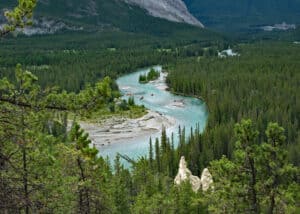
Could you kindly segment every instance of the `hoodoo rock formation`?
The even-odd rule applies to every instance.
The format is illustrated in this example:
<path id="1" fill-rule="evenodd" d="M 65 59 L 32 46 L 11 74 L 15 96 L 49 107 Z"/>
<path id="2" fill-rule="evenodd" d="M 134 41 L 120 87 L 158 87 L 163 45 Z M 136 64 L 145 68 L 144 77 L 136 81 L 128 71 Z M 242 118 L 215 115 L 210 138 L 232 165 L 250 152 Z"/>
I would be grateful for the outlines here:
<path id="1" fill-rule="evenodd" d="M 182 156 L 180 160 L 178 173 L 175 178 L 173 182 L 177 185 L 179 185 L 183 182 L 189 181 L 192 187 L 193 191 L 197 192 L 201 187 L 203 191 L 207 191 L 211 186 L 213 189 L 213 181 L 212 176 L 207 168 L 204 169 L 201 176 L 201 179 L 197 176 L 192 175 L 191 171 L 187 168 L 187 164 L 185 160 L 185 157 Z"/>
<path id="2" fill-rule="evenodd" d="M 213 189 L 212 183 L 213 185 L 213 181 L 212 176 L 207 168 L 205 168 L 202 173 L 201 176 L 201 180 L 202 190 L 205 191 L 207 191 L 211 186 Z"/>

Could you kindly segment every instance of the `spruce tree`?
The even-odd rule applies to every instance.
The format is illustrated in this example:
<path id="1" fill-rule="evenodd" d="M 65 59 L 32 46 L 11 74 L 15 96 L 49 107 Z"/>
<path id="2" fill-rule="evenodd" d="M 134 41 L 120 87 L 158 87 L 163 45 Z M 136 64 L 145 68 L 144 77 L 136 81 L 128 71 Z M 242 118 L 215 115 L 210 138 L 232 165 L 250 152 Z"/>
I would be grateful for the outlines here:
<path id="1" fill-rule="evenodd" d="M 293 184 L 296 170 L 296 168 L 289 164 L 287 158 L 287 151 L 283 147 L 286 142 L 286 138 L 284 134 L 284 129 L 276 123 L 269 123 L 266 132 L 267 141 L 261 144 L 259 152 L 257 159 L 258 159 L 259 165 L 258 164 L 259 169 L 258 173 L 260 181 L 259 185 L 264 196 L 263 199 L 266 207 L 264 211 L 271 214 L 281 212 L 285 209 L 282 206 L 284 200 L 284 196 L 288 186 Z"/>
<path id="2" fill-rule="evenodd" d="M 152 139 L 150 136 L 149 145 L 149 160 L 150 168 L 153 169 L 153 150 Z"/>
<path id="3" fill-rule="evenodd" d="M 161 160 L 160 151 L 159 140 L 160 139 L 156 138 L 155 143 L 155 155 L 156 163 L 157 171 L 160 172 L 161 172 Z"/>
<path id="4" fill-rule="evenodd" d="M 241 166 L 240 170 L 241 180 L 244 180 L 247 184 L 246 186 L 247 192 L 245 196 L 249 204 L 249 208 L 251 212 L 255 213 L 259 213 L 259 204 L 257 190 L 257 167 L 255 162 L 255 158 L 257 141 L 258 132 L 255 128 L 251 120 L 242 120 L 240 124 L 236 124 L 235 129 L 235 133 L 238 140 L 236 143 L 235 160 Z"/>

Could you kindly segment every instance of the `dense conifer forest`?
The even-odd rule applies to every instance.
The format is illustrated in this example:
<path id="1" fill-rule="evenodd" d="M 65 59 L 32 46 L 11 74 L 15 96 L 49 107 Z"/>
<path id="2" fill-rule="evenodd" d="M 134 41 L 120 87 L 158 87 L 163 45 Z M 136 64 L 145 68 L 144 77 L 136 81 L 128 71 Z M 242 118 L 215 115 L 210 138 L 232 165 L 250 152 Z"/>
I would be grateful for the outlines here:
<path id="1" fill-rule="evenodd" d="M 70 91 L 77 91 L 84 88 L 86 83 L 95 83 L 95 81 L 109 75 L 114 79 L 122 74 L 131 72 L 138 68 L 173 62 L 179 58 L 190 54 L 191 51 L 190 46 L 198 50 L 201 47 L 205 47 L 216 46 L 223 38 L 211 33 L 195 34 L 194 38 L 192 33 L 183 39 L 180 38 L 180 34 L 173 37 L 160 38 L 141 34 L 133 34 L 121 32 L 108 31 L 108 32 L 74 34 L 71 33 L 55 35 L 14 38 L 9 38 L 0 41 L 1 48 L 0 53 L 1 71 L 0 75 L 13 78 L 15 64 L 20 63 L 30 69 L 33 73 L 39 77 L 39 81 L 42 86 L 51 85 L 56 85 L 63 89 Z M 215 41 L 210 38 L 217 38 Z"/>
<path id="2" fill-rule="evenodd" d="M 299 131 L 300 111 L 299 96 L 300 74 L 300 45 L 289 41 L 255 41 L 251 38 L 245 42 L 227 39 L 209 31 L 177 32 L 169 37 L 159 37 L 151 35 L 111 31 L 92 33 L 63 33 L 55 35 L 13 38 L 9 33 L 15 30 L 15 26 L 27 26 L 36 0 L 21 0 L 16 10 L 7 15 L 13 20 L 1 32 L 0 47 L 0 213 L 179 213 L 300 213 L 300 178 L 299 169 L 300 135 Z M 128 101 L 122 101 L 115 110 L 116 100 L 121 96 L 114 80 L 119 76 L 133 71 L 137 68 L 161 64 L 168 73 L 167 82 L 171 92 L 200 98 L 205 102 L 209 111 L 209 118 L 205 129 L 202 133 L 200 128 L 178 127 L 178 132 L 168 136 L 164 127 L 160 138 L 149 140 L 149 154 L 136 160 L 119 153 L 113 161 L 100 155 L 88 135 L 80 126 L 80 119 L 104 111 L 112 116 L 117 112 L 140 110 L 132 98 Z M 178 162 L 183 155 L 186 159 L 188 167 L 194 175 L 200 175 L 204 168 L 208 168 L 213 178 L 213 185 L 206 191 L 194 191 L 188 181 L 174 186 L 174 179 L 178 171 Z M 220 58 L 217 54 L 231 45 L 239 56 Z M 178 147 L 174 141 L 174 135 L 179 135 Z M 124 161 L 128 161 L 130 168 L 123 165 Z"/>
<path id="3" fill-rule="evenodd" d="M 284 127 L 287 138 L 286 146 L 290 151 L 289 155 L 290 161 L 299 166 L 299 129 L 300 112 L 299 97 L 299 55 L 300 47 L 292 43 L 270 42 L 264 42 L 266 43 L 242 44 L 235 47 L 241 56 L 225 58 L 212 57 L 206 58 L 193 58 L 177 61 L 174 66 L 170 67 L 170 72 L 168 78 L 169 85 L 174 92 L 193 95 L 200 97 L 207 103 L 210 113 L 206 131 L 204 135 L 209 145 L 210 149 L 206 148 L 204 153 L 212 155 L 210 160 L 221 157 L 224 154 L 231 158 L 233 146 L 233 128 L 235 123 L 243 118 L 251 118 L 257 125 L 262 132 L 265 129 L 269 121 L 276 121 Z M 262 134 L 259 139 L 265 140 Z M 211 153 L 206 151 L 212 149 Z"/>

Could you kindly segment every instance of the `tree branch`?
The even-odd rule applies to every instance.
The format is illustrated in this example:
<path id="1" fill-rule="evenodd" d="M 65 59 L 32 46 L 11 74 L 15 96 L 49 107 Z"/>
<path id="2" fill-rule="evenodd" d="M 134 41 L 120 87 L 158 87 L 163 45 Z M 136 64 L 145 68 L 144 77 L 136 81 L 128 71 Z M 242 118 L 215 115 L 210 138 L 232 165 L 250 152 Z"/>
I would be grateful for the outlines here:
<path id="1" fill-rule="evenodd" d="M 36 108 L 38 109 L 43 108 L 51 110 L 55 110 L 64 111 L 70 110 L 68 108 L 64 107 L 54 106 L 50 105 L 42 106 L 37 106 L 23 102 L 15 100 L 5 98 L 1 97 L 0 98 L 0 102 L 4 102 L 9 103 L 13 105 L 14 105 L 27 108 Z"/>

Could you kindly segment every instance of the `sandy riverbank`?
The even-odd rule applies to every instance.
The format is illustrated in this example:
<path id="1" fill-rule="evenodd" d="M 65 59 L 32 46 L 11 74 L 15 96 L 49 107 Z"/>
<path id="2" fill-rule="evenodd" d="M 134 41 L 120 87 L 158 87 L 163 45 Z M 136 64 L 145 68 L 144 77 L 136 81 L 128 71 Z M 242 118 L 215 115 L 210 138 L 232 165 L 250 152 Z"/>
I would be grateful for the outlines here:
<path id="1" fill-rule="evenodd" d="M 176 122 L 174 118 L 160 114 L 157 112 L 149 111 L 146 115 L 140 118 L 134 119 L 125 118 L 119 117 L 114 117 L 107 119 L 100 124 L 84 122 L 80 122 L 81 127 L 88 133 L 94 145 L 99 146 L 103 146 L 111 144 L 118 143 L 135 138 L 152 135 L 161 131 L 162 126 L 165 126 L 167 128 L 174 126 Z"/>
<path id="2" fill-rule="evenodd" d="M 145 136 L 149 136 L 154 135 L 161 132 L 163 126 L 167 128 L 176 126 L 176 119 L 172 117 L 164 115 L 158 112 L 148 110 L 148 113 L 141 118 L 133 119 L 122 117 L 114 117 L 101 121 L 101 123 L 96 123 L 80 122 L 81 127 L 87 132 L 89 133 L 90 138 L 95 146 L 104 146 L 112 144 L 125 142 L 141 138 Z M 152 84 L 161 91 L 165 91 L 168 87 L 166 81 L 167 73 L 163 72 L 157 80 L 151 81 L 147 84 Z M 185 108 L 185 103 L 183 99 L 175 99 L 170 101 L 165 107 L 172 109 L 177 108 Z M 129 86 L 125 86 L 121 89 L 125 90 L 129 90 L 131 88 Z M 150 97 L 156 98 L 156 94 L 149 94 Z M 130 96 L 135 95 L 130 92 Z M 140 95 L 144 98 L 145 95 Z"/>

